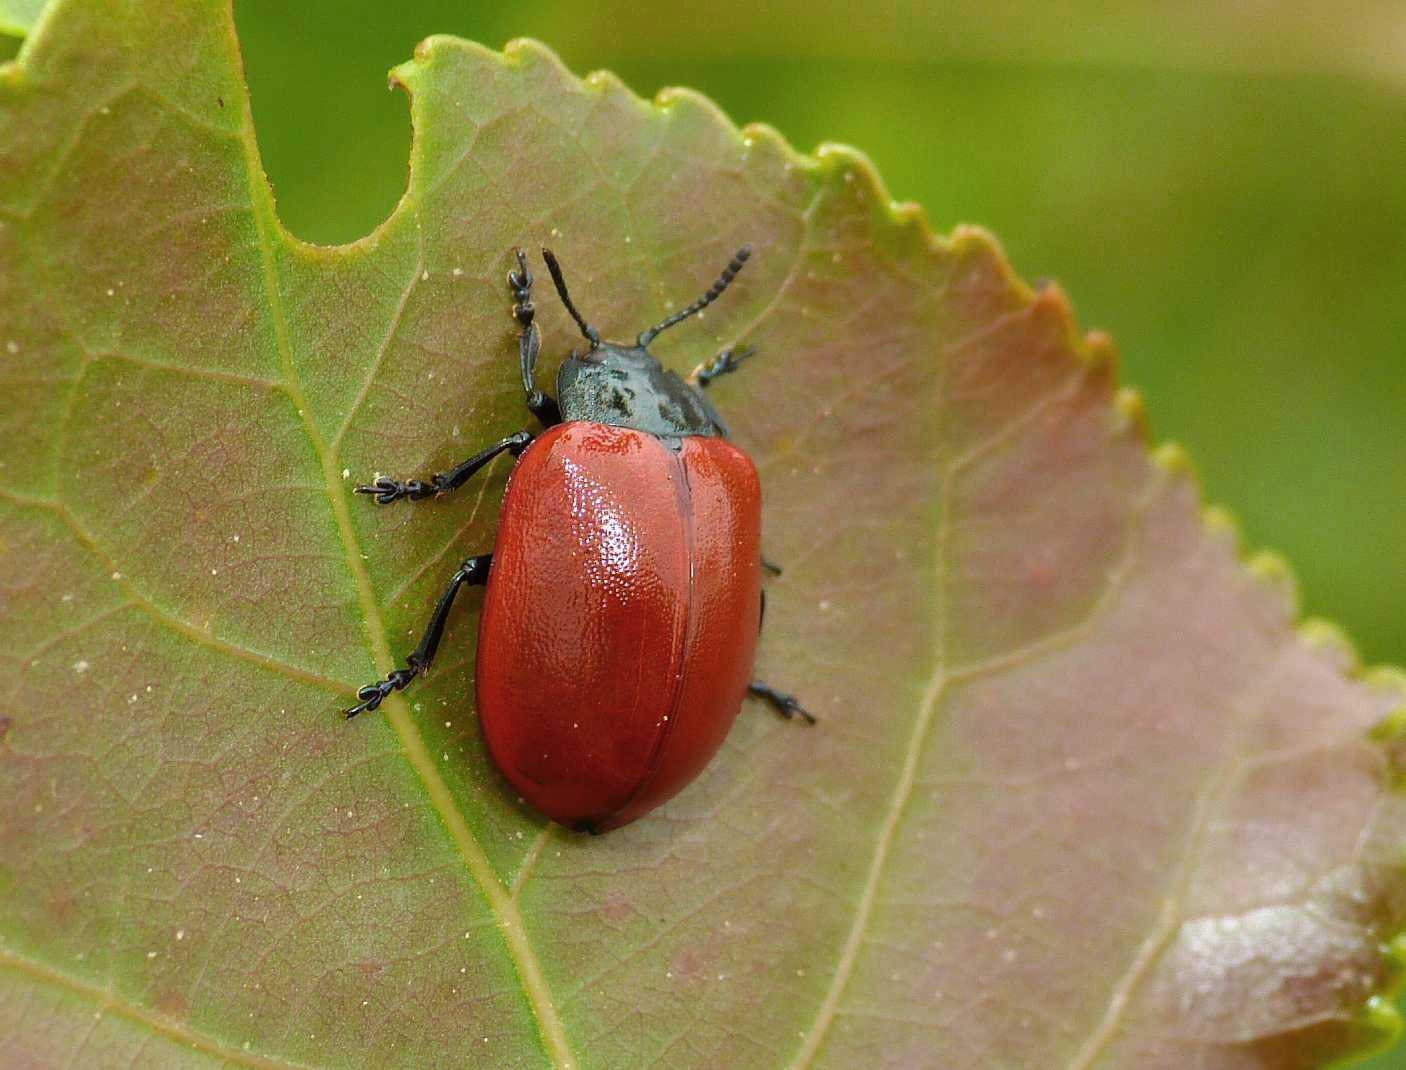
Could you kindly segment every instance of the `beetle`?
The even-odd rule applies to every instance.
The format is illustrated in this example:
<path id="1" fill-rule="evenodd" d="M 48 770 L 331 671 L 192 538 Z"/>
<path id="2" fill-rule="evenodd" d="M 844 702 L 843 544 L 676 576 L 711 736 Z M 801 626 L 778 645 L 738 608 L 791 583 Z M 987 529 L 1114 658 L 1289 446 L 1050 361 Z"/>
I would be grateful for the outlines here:
<path id="1" fill-rule="evenodd" d="M 522 248 L 508 277 L 519 334 L 519 365 L 527 407 L 544 431 L 513 433 L 427 481 L 380 477 L 355 489 L 381 505 L 434 498 L 458 488 L 501 453 L 516 458 L 501 508 L 494 552 L 467 558 L 452 576 L 415 651 L 382 681 L 361 688 L 347 718 L 372 709 L 430 669 L 456 596 L 465 586 L 485 585 L 475 675 L 479 718 L 491 757 L 522 798 L 553 820 L 580 831 L 600 832 L 627 824 L 667 800 L 694 779 L 719 749 L 748 694 L 762 698 L 788 719 L 816 720 L 794 697 L 751 678 L 763 609 L 762 570 L 780 572 L 760 555 L 760 483 L 753 461 L 730 441 L 728 428 L 703 391 L 713 379 L 736 370 L 755 351 L 730 348 L 698 368 L 688 381 L 661 365 L 648 348 L 657 335 L 702 311 L 727 289 L 752 253 L 745 245 L 701 298 L 639 334 L 633 345 L 604 340 L 573 305 L 560 264 L 548 248 L 541 251 L 560 299 L 590 346 L 562 361 L 554 398 L 536 388 L 535 370 L 542 343 L 531 296 L 534 279 Z"/>

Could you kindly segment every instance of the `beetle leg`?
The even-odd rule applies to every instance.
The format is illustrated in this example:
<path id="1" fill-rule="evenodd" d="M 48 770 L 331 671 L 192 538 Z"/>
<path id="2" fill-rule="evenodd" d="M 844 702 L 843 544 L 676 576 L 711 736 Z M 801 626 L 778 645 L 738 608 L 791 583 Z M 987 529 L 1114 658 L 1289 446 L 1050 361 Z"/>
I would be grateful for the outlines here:
<path id="1" fill-rule="evenodd" d="M 789 721 L 796 715 L 800 715 L 808 724 L 815 724 L 817 719 L 800 705 L 799 701 L 792 695 L 781 692 L 759 681 L 754 681 L 748 685 L 749 694 L 766 700 L 779 713 Z"/>
<path id="2" fill-rule="evenodd" d="M 774 577 L 780 577 L 783 573 L 783 567 L 764 556 L 762 556 L 761 561 L 762 569 Z"/>
<path id="3" fill-rule="evenodd" d="M 557 403 L 553 398 L 535 387 L 535 369 L 540 350 L 540 331 L 534 321 L 535 309 L 531 299 L 531 291 L 534 281 L 524 251 L 519 247 L 514 250 L 519 269 L 508 273 L 508 284 L 514 295 L 513 315 L 521 329 L 519 337 L 520 367 L 527 407 L 545 428 L 560 422 L 561 417 Z"/>
<path id="4" fill-rule="evenodd" d="M 483 586 L 488 578 L 492 554 L 483 554 L 466 559 L 455 573 L 440 597 L 425 633 L 416 649 L 407 659 L 406 667 L 393 670 L 384 680 L 361 688 L 357 691 L 358 704 L 344 712 L 349 719 L 363 712 L 376 710 L 391 692 L 403 690 L 417 676 L 427 672 L 435 656 L 444 632 L 448 616 L 459 590 L 464 586 Z"/>
<path id="5" fill-rule="evenodd" d="M 371 485 L 358 485 L 354 492 L 373 496 L 377 504 L 389 504 L 403 498 L 415 501 L 436 496 L 457 489 L 502 452 L 509 452 L 515 457 L 520 456 L 534 438 L 528 431 L 522 431 L 505 438 L 474 455 L 447 472 L 435 474 L 425 481 L 417 480 L 401 481 L 378 475 Z"/>
<path id="6" fill-rule="evenodd" d="M 741 363 L 756 354 L 756 348 L 752 346 L 743 346 L 725 350 L 712 360 L 701 365 L 691 374 L 688 381 L 699 387 L 706 388 L 712 380 L 738 369 Z"/>

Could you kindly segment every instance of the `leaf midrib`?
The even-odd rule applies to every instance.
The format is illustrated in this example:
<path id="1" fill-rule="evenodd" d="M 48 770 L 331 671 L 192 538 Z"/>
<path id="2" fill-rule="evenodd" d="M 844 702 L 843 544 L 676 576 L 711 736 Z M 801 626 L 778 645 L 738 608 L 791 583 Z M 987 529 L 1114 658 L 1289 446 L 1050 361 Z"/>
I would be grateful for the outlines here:
<path id="1" fill-rule="evenodd" d="M 283 237 L 254 136 L 252 115 L 246 93 L 243 97 L 244 116 L 238 135 L 243 152 L 267 301 L 284 382 L 322 471 L 328 499 L 364 620 L 374 662 L 381 673 L 389 673 L 395 666 L 378 604 L 352 523 L 334 449 L 328 447 L 313 419 L 292 354 L 274 254 L 274 243 Z M 429 800 L 496 918 L 525 995 L 537 1021 L 544 1050 L 557 1070 L 576 1070 L 577 1064 L 515 899 L 502 884 L 434 762 L 401 696 L 393 693 L 384 704 L 385 715 L 401 743 L 405 756 L 424 786 Z"/>

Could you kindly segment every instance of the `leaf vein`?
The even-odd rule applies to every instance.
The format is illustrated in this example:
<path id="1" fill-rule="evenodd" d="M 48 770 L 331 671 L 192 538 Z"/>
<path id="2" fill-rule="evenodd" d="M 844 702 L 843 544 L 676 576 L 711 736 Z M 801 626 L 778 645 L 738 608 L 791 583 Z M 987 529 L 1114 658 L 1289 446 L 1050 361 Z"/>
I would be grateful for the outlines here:
<path id="1" fill-rule="evenodd" d="M 387 352 L 402 326 L 404 314 L 410 298 L 424 270 L 424 247 L 422 234 L 417 228 L 417 253 L 416 262 L 408 283 L 403 289 L 395 308 L 388 329 L 379 346 L 357 394 L 327 447 L 335 459 L 340 449 L 343 438 L 363 406 L 383 363 Z"/>
<path id="2" fill-rule="evenodd" d="M 236 1048 L 139 1006 L 109 990 L 94 985 L 44 964 L 21 956 L 7 948 L 0 948 L 0 966 L 34 981 L 64 990 L 71 994 L 98 1004 L 98 1014 L 112 1013 L 174 1042 L 237 1065 L 269 1070 L 287 1070 L 302 1067 L 306 1064 L 275 1060 Z"/>
<path id="3" fill-rule="evenodd" d="M 148 598 L 121 572 L 117 562 L 81 524 L 66 504 L 61 501 L 28 496 L 0 487 L 0 498 L 22 507 L 40 509 L 54 513 L 70 530 L 87 551 L 113 573 L 115 580 L 128 596 L 131 607 L 138 609 L 169 630 L 205 648 L 245 661 L 303 684 L 342 695 L 354 694 L 354 688 L 340 681 L 329 678 L 243 646 L 219 638 L 202 628 L 166 610 Z"/>
<path id="4" fill-rule="evenodd" d="M 1185 920 L 1180 911 L 1195 872 L 1208 827 L 1247 759 L 1247 724 L 1253 704 L 1245 700 L 1246 695 L 1253 696 L 1269 675 L 1276 662 L 1271 657 L 1230 705 L 1230 714 L 1234 724 L 1235 738 L 1217 765 L 1205 779 L 1195 798 L 1175 871 L 1149 935 L 1139 944 L 1127 969 L 1112 986 L 1105 1011 L 1089 1037 L 1069 1062 L 1067 1070 L 1089 1070 L 1111 1042 L 1134 993 L 1146 978 Z"/>

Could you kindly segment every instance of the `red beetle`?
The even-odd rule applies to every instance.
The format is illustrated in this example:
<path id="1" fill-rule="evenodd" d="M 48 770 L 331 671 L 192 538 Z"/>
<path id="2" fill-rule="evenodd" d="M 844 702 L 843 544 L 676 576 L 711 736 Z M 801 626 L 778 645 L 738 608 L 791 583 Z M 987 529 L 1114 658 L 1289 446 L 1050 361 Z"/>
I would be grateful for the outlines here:
<path id="1" fill-rule="evenodd" d="M 525 431 L 506 437 L 452 469 L 423 481 L 382 478 L 356 489 L 382 503 L 430 498 L 458 488 L 501 452 L 520 458 L 507 486 L 494 553 L 468 558 L 451 579 L 415 652 L 383 681 L 361 688 L 348 717 L 372 709 L 430 667 L 455 596 L 464 585 L 487 585 L 477 652 L 476 682 L 479 716 L 493 760 L 524 798 L 552 819 L 576 829 L 599 832 L 630 822 L 674 795 L 695 777 L 719 749 L 748 692 L 768 700 L 782 715 L 815 721 L 793 697 L 750 679 L 763 604 L 759 480 L 751 460 L 727 440 L 727 428 L 701 390 L 715 377 L 733 371 L 752 351 L 724 351 L 686 381 L 660 365 L 647 348 L 659 333 L 704 309 L 726 289 L 751 254 L 744 246 L 702 298 L 640 334 L 634 346 L 604 341 L 572 304 L 559 264 L 549 250 L 542 251 L 561 300 L 591 345 L 562 362 L 555 400 L 535 388 L 534 374 L 541 343 L 530 295 L 534 280 L 521 249 L 509 278 L 520 335 L 520 365 L 527 406 L 546 430 L 536 437 Z"/>

